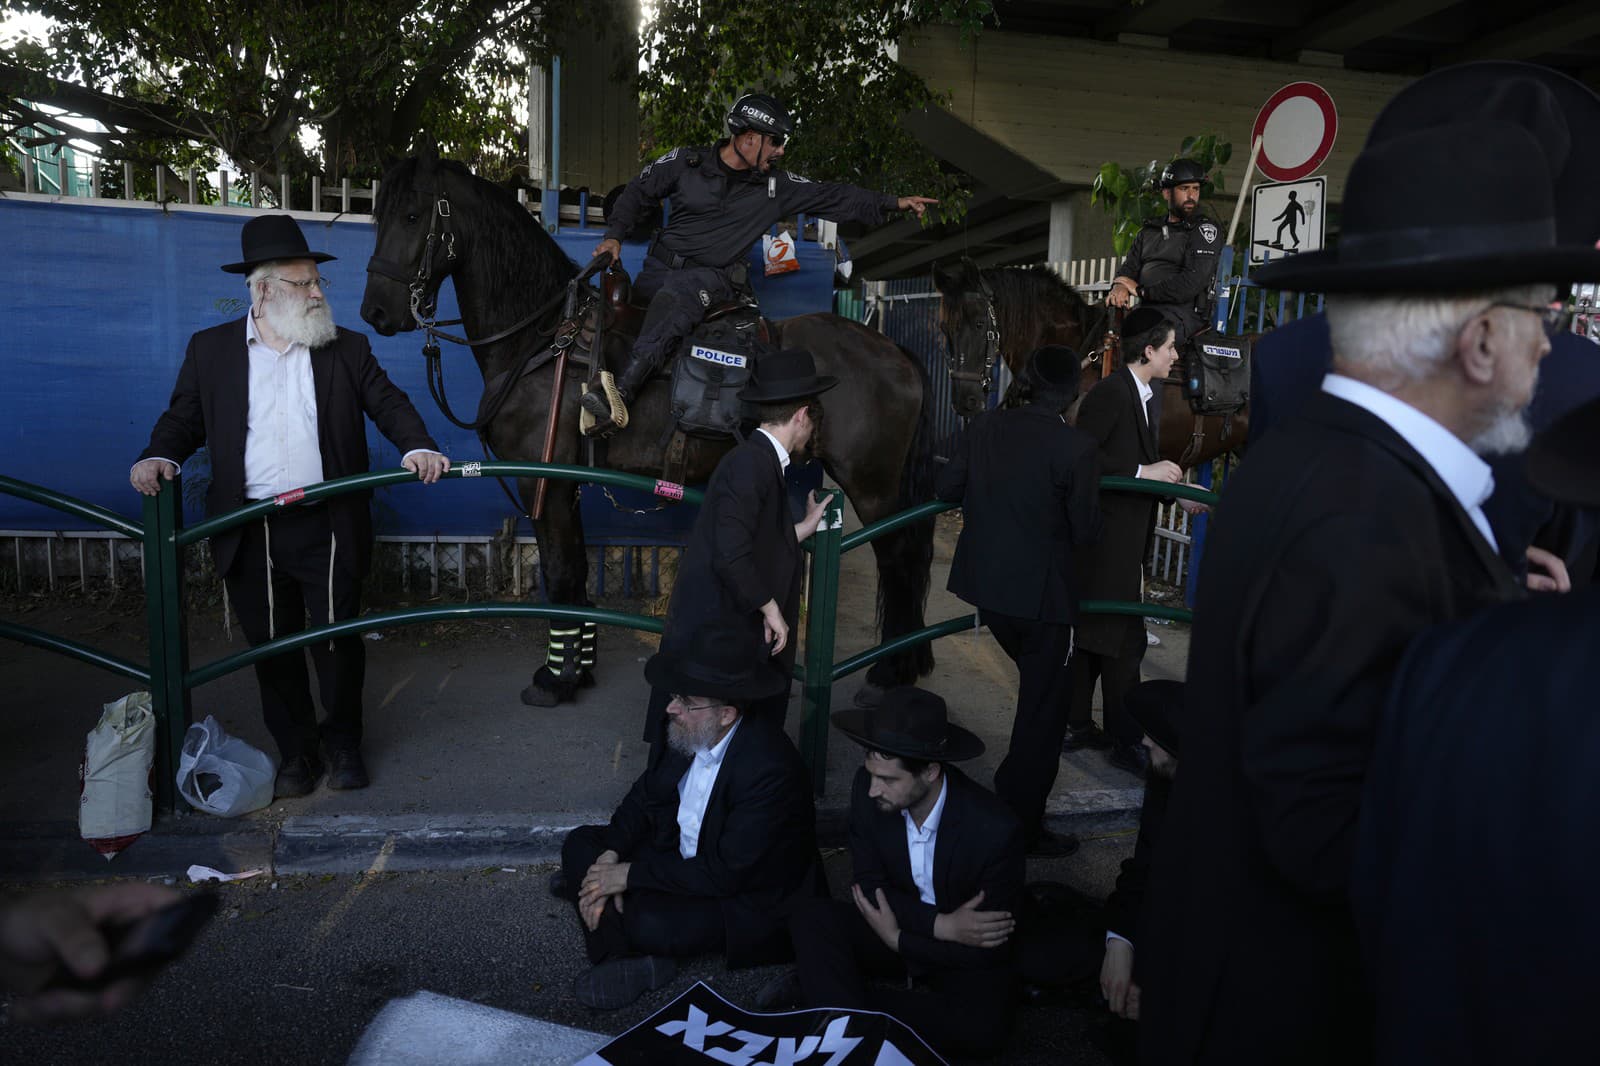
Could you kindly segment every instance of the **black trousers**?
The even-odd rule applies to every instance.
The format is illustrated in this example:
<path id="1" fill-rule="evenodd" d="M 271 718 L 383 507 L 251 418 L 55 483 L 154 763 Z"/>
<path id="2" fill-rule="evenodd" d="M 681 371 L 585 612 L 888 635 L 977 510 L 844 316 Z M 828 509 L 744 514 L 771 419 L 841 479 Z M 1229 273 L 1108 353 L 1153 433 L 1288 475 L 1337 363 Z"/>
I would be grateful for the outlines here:
<path id="1" fill-rule="evenodd" d="M 1116 744 L 1135 745 L 1141 741 L 1142 730 L 1127 712 L 1125 706 L 1127 693 L 1139 683 L 1145 635 L 1141 625 L 1136 631 L 1140 647 L 1116 656 L 1103 655 L 1076 648 L 1069 667 L 1071 723 L 1074 728 L 1085 728 L 1092 724 L 1092 702 L 1094 688 L 1097 678 L 1101 686 L 1104 729 Z"/>
<path id="2" fill-rule="evenodd" d="M 655 371 L 701 320 L 708 306 L 731 299 L 734 290 L 726 270 L 708 267 L 685 267 L 674 270 L 652 257 L 647 258 L 633 289 L 636 300 L 648 302 L 648 308 L 632 351 L 629 366 L 619 375 L 618 384 L 627 399 L 632 399 Z"/>
<path id="3" fill-rule="evenodd" d="M 878 1010 L 891 1015 L 911 1027 L 940 1054 L 986 1057 L 1000 1053 L 1011 1029 L 1013 1005 L 1013 972 L 1008 966 L 980 969 L 937 969 L 918 974 L 920 989 L 868 987 L 867 977 L 906 979 L 906 962 L 875 934 L 852 902 L 818 898 L 802 906 L 791 919 L 791 936 L 796 952 L 802 991 L 807 1007 Z"/>
<path id="4" fill-rule="evenodd" d="M 994 781 L 995 791 L 1017 815 L 1024 828 L 1025 843 L 1031 846 L 1040 835 L 1046 803 L 1058 775 L 1060 746 L 1067 730 L 1071 706 L 1067 661 L 1073 643 L 1071 626 L 1022 619 L 985 609 L 979 611 L 980 619 L 1020 670 L 1017 707 L 1007 754 L 997 769 Z"/>
<path id="5" fill-rule="evenodd" d="M 259 522 L 247 524 L 233 565 L 225 578 L 229 601 L 251 646 L 306 629 L 308 613 L 313 625 L 326 624 L 329 618 L 331 528 L 326 506 L 291 507 L 267 519 L 268 530 Z M 301 755 L 316 756 L 320 740 L 332 749 L 353 749 L 361 745 L 365 647 L 359 635 L 315 643 L 308 648 L 316 670 L 325 718 L 319 729 L 304 652 L 287 652 L 255 664 L 265 722 L 285 760 Z M 335 558 L 331 581 L 333 618 L 340 621 L 355 617 L 360 613 L 360 581 Z M 267 550 L 270 535 L 273 627 L 268 625 Z M 339 555 L 354 559 L 354 545 L 339 547 Z"/>
<path id="6" fill-rule="evenodd" d="M 647 710 L 642 739 L 651 745 L 646 766 L 653 768 L 667 749 L 667 708 L 673 693 L 652 686 Z M 745 714 L 745 719 L 783 731 L 793 681 L 784 691 L 774 696 L 752 702 Z"/>
<path id="7" fill-rule="evenodd" d="M 629 889 L 621 912 L 608 900 L 596 929 L 591 931 L 581 921 L 588 958 L 592 964 L 629 956 L 654 955 L 681 957 L 724 950 L 725 926 L 720 904 L 716 899 L 675 895 L 653 891 Z M 585 874 L 606 847 L 603 841 L 604 827 L 591 825 L 572 829 L 562 846 L 563 873 L 574 900 Z"/>

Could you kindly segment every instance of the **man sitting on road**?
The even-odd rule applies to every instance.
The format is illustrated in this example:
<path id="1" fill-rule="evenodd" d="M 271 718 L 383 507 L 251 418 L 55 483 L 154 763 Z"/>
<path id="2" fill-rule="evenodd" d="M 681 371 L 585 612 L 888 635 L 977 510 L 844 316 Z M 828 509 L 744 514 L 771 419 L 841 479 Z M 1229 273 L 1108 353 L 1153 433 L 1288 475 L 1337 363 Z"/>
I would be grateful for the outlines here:
<path id="1" fill-rule="evenodd" d="M 650 658 L 644 671 L 651 684 L 674 693 L 667 708 L 669 752 L 637 779 L 608 824 L 574 828 L 563 845 L 562 870 L 552 881 L 552 891 L 576 902 L 593 968 L 577 979 L 575 993 L 580 1002 L 595 1009 L 618 1009 L 673 979 L 678 956 L 723 951 L 731 967 L 779 960 L 789 954 L 783 916 L 822 884 L 809 776 L 794 746 L 780 730 L 745 726 L 743 708 L 776 692 L 785 680 L 768 666 L 758 638 L 746 627 L 710 625 L 697 629 L 682 655 L 663 650 Z"/>
<path id="2" fill-rule="evenodd" d="M 839 221 L 880 222 L 885 212 L 911 209 L 920 219 L 932 198 L 877 193 L 843 183 L 814 182 L 776 168 L 794 126 L 786 109 L 772 96 L 757 93 L 742 95 L 726 113 L 728 137 L 709 147 L 676 147 L 643 169 L 616 201 L 605 235 L 593 253 L 621 258 L 621 240 L 637 226 L 642 216 L 664 198 L 672 198 L 669 222 L 653 241 L 633 290 L 637 298 L 648 302 L 648 311 L 627 365 L 618 373 L 617 390 L 622 405 L 629 404 L 712 305 L 730 300 L 745 286 L 745 258 L 754 242 L 779 221 L 802 213 Z M 583 396 L 583 406 L 599 420 L 625 425 L 626 409 L 614 413 L 604 391 L 594 390 Z"/>

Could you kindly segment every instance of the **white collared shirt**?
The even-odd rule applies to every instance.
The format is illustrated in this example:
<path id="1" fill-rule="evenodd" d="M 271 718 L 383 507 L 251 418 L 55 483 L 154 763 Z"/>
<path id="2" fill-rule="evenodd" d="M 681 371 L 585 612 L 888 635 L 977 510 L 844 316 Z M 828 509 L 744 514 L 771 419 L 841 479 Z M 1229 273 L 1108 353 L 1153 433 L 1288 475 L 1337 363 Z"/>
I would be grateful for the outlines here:
<path id="1" fill-rule="evenodd" d="M 1142 419 L 1147 426 L 1149 422 L 1149 412 L 1148 405 L 1154 394 L 1153 387 L 1142 379 L 1130 367 L 1128 371 L 1134 380 L 1139 397 L 1139 407 Z"/>
<path id="2" fill-rule="evenodd" d="M 692 859 L 697 855 L 699 837 L 708 803 L 724 758 L 732 738 L 742 723 L 742 717 L 714 747 L 696 754 L 678 784 L 679 801 L 677 819 L 680 829 L 680 855 L 685 859 Z"/>
<path id="3" fill-rule="evenodd" d="M 281 353 L 266 343 L 259 332 L 252 314 L 246 318 L 246 343 L 249 366 L 248 410 L 244 462 L 244 494 L 249 499 L 265 499 L 324 480 L 318 432 L 318 416 L 310 349 L 303 344 L 291 344 Z"/>
<path id="4" fill-rule="evenodd" d="M 905 822 L 912 877 L 922 902 L 937 906 L 937 901 L 934 886 L 934 858 L 937 834 L 947 795 L 945 777 L 940 775 L 940 793 L 931 810 L 919 829 L 908 810 L 901 810 Z"/>
<path id="5" fill-rule="evenodd" d="M 1361 407 L 1380 419 L 1404 439 L 1429 465 L 1461 505 L 1490 546 L 1498 553 L 1498 545 L 1482 505 L 1494 490 L 1493 469 L 1464 442 L 1447 428 L 1416 408 L 1385 392 L 1357 379 L 1330 372 L 1322 382 L 1323 391 Z"/>
<path id="6" fill-rule="evenodd" d="M 770 432 L 758 427 L 757 431 L 767 438 L 773 447 L 779 460 L 781 470 L 785 472 L 790 464 L 790 455 L 783 446 Z"/>

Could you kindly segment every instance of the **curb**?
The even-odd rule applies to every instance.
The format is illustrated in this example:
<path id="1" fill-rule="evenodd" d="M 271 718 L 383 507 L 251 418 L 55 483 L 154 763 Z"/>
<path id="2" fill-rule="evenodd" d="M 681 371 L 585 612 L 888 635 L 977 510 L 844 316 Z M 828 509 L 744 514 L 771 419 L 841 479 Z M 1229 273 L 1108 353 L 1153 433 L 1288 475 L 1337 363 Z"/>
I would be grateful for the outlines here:
<path id="1" fill-rule="evenodd" d="M 278 824 L 245 820 L 231 823 L 197 813 L 166 819 L 109 862 L 79 839 L 76 822 L 16 823 L 0 828 L 0 878 L 10 883 L 136 877 L 182 877 L 193 863 L 231 872 L 263 867 L 275 875 L 468 870 L 494 866 L 528 866 L 558 862 L 563 838 L 574 826 L 607 822 L 609 811 L 511 812 L 475 815 L 344 815 L 292 816 Z M 1045 818 L 1048 829 L 1088 836 L 1115 833 L 1137 825 L 1142 789 L 1107 789 L 1072 792 L 1053 797 Z M 825 848 L 847 847 L 848 812 L 843 806 L 817 809 L 818 842 Z"/>

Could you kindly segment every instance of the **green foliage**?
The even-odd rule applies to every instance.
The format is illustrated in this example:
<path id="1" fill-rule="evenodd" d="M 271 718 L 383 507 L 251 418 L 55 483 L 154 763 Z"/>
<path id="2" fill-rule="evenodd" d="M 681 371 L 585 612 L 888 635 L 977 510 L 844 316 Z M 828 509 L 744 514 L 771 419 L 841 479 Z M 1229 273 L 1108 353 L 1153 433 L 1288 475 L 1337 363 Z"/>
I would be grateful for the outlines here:
<path id="1" fill-rule="evenodd" d="M 1104 164 L 1094 182 L 1091 201 L 1113 216 L 1113 235 L 1116 254 L 1120 256 L 1127 253 L 1145 219 L 1166 213 L 1166 207 L 1158 182 L 1162 171 L 1168 162 L 1181 158 L 1194 159 L 1206 169 L 1209 180 L 1202 185 L 1202 201 L 1224 191 L 1221 169 L 1231 158 L 1232 145 L 1215 132 L 1186 138 L 1170 160 L 1152 160 L 1142 165 L 1128 167 L 1112 162 Z"/>
<path id="2" fill-rule="evenodd" d="M 659 0 L 641 38 L 641 92 L 648 158 L 677 145 L 707 144 L 724 135 L 723 120 L 727 107 L 745 91 L 767 91 L 783 101 L 795 117 L 797 127 L 782 166 L 816 180 L 837 180 L 904 195 L 927 195 L 941 199 L 940 216 L 946 220 L 961 217 L 967 196 L 958 176 L 950 173 L 898 122 L 901 114 L 943 102 L 919 76 L 893 59 L 885 43 L 903 40 L 920 26 L 936 22 L 959 25 L 967 37 L 977 32 L 993 7 L 987 0 L 910 0 L 904 4 L 870 0 Z"/>

